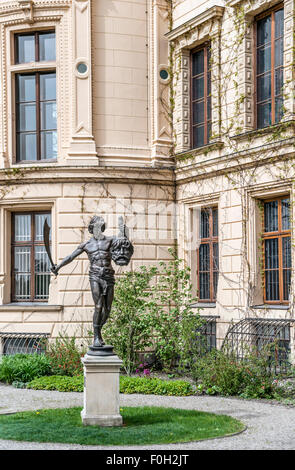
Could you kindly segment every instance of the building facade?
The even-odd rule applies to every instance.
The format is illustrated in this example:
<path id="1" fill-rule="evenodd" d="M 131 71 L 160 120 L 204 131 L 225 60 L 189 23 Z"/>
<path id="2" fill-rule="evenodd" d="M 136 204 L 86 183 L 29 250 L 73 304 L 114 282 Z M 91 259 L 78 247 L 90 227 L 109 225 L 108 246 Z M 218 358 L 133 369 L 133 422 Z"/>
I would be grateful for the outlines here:
<path id="1" fill-rule="evenodd" d="M 191 268 L 194 293 L 199 299 L 194 308 L 213 321 L 216 344 L 219 348 L 228 334 L 234 337 L 236 325 L 243 325 L 243 331 L 257 336 L 257 330 L 276 336 L 293 353 L 294 334 L 293 323 L 294 298 L 292 284 L 294 260 L 293 240 L 294 118 L 294 1 L 252 0 L 100 0 L 17 0 L 0 2 L 1 53 L 0 178 L 0 333 L 45 333 L 54 338 L 62 331 L 82 336 L 91 324 L 93 308 L 88 282 L 88 259 L 81 257 L 63 269 L 56 279 L 50 273 L 42 236 L 43 223 L 46 217 L 51 225 L 53 259 L 59 261 L 87 238 L 87 226 L 92 215 L 98 213 L 105 217 L 109 233 L 116 233 L 118 216 L 124 215 L 136 250 L 129 269 L 170 259 L 168 249 L 177 245 L 180 255 Z"/>

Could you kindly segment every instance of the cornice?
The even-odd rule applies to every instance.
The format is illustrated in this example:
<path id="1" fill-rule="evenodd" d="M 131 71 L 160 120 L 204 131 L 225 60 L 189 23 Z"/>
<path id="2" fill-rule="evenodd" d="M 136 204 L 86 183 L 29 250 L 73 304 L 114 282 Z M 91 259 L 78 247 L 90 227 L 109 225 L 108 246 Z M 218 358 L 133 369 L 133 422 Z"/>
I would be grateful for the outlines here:
<path id="1" fill-rule="evenodd" d="M 213 6 L 213 7 L 196 16 L 188 21 L 165 34 L 165 36 L 170 42 L 186 34 L 195 28 L 203 24 L 208 21 L 213 21 L 211 20 L 222 18 L 224 11 L 224 7 L 218 6 Z"/>
<path id="2" fill-rule="evenodd" d="M 138 184 L 163 185 L 170 186 L 174 186 L 174 169 L 172 168 L 137 167 L 110 167 L 88 166 L 60 166 L 56 165 L 51 167 L 15 167 L 8 169 L 0 169 L 0 184 L 11 185 L 38 183 L 47 184 L 61 182 L 69 182 L 73 184 L 81 182 L 93 182 L 98 183 L 103 182 L 108 183 L 115 182 L 113 183 Z"/>

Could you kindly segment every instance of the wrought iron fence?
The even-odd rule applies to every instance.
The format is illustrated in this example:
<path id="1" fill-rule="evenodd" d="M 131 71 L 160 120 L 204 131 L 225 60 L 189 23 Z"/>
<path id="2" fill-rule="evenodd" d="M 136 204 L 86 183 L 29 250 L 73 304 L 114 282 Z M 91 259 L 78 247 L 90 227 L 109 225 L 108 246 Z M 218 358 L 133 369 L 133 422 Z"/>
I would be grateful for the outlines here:
<path id="1" fill-rule="evenodd" d="M 290 329 L 291 323 L 295 321 L 291 319 L 275 319 L 253 318 L 244 318 L 230 327 L 227 333 L 222 346 L 222 350 L 234 355 L 239 360 L 247 360 L 247 355 L 249 358 L 249 353 L 254 352 L 258 355 L 262 354 L 267 355 L 269 367 L 274 373 L 282 373 L 286 374 L 290 368 Z"/>
<path id="2" fill-rule="evenodd" d="M 45 352 L 49 334 L 45 333 L 14 333 L 0 332 L 0 355 L 28 354 L 40 354 Z"/>

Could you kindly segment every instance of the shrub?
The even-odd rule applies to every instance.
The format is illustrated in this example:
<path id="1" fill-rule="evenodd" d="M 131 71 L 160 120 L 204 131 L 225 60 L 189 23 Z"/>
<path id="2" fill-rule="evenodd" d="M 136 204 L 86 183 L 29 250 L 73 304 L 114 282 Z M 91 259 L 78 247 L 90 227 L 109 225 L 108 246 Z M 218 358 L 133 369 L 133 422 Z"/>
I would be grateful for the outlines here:
<path id="1" fill-rule="evenodd" d="M 72 377 L 56 375 L 46 376 L 34 379 L 25 386 L 28 388 L 38 390 L 55 390 L 65 392 L 83 392 L 84 381 L 84 377 L 81 375 Z"/>
<path id="2" fill-rule="evenodd" d="M 247 360 L 239 361 L 233 356 L 222 351 L 214 350 L 198 360 L 195 365 L 192 371 L 195 379 L 200 383 L 199 390 L 209 394 L 218 394 L 228 396 L 240 396 L 246 398 L 274 398 L 276 389 L 276 383 L 274 380 L 274 376 L 270 373 L 266 356 L 262 355 L 258 356 L 253 353 L 247 356 Z"/>
<path id="3" fill-rule="evenodd" d="M 81 358 L 86 352 L 85 348 L 77 345 L 76 337 L 69 337 L 60 335 L 55 341 L 56 342 L 49 343 L 48 348 L 46 355 L 50 359 L 51 367 L 51 371 L 52 375 L 72 376 L 79 375 L 83 373 L 83 366 L 81 362 Z"/>
<path id="4" fill-rule="evenodd" d="M 157 309 L 157 305 L 153 297 L 150 284 L 157 271 L 155 267 L 149 268 L 143 266 L 137 271 L 124 273 L 117 281 L 115 287 L 115 294 L 110 318 L 106 324 L 103 331 L 104 339 L 114 346 L 114 350 L 123 361 L 123 366 L 127 374 L 131 374 L 135 370 L 138 354 L 143 352 L 153 344 L 153 337 L 154 319 Z"/>
<path id="5" fill-rule="evenodd" d="M 27 382 L 32 380 L 37 377 L 44 376 L 42 375 L 50 374 L 51 370 L 51 364 L 49 359 L 46 355 L 42 354 L 17 354 L 15 355 L 3 356 L 0 365 L 0 380 L 11 384 L 13 382 Z"/>
<path id="6" fill-rule="evenodd" d="M 166 381 L 156 378 L 120 376 L 120 392 L 130 394 L 138 393 L 143 394 L 168 395 L 175 396 L 185 396 L 194 394 L 190 383 L 182 380 L 170 381 Z M 84 379 L 83 376 L 68 377 L 64 376 L 49 376 L 47 377 L 40 377 L 28 383 L 27 388 L 38 390 L 54 390 L 70 392 L 83 392 Z"/>
<path id="7" fill-rule="evenodd" d="M 189 382 L 183 380 L 167 381 L 156 378 L 135 377 L 121 376 L 120 379 L 120 393 L 132 394 L 136 393 L 143 394 L 167 395 L 174 396 L 186 396 L 194 394 L 192 386 Z"/>

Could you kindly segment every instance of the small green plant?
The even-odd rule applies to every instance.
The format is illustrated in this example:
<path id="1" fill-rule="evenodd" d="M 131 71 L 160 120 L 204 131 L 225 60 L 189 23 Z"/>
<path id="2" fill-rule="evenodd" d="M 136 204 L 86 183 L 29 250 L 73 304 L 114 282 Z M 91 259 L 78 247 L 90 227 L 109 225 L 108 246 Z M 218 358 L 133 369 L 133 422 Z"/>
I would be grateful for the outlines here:
<path id="1" fill-rule="evenodd" d="M 14 355 L 9 355 L 3 357 L 0 363 L 0 381 L 5 382 L 10 384 L 14 382 L 21 382 L 25 383 L 30 381 L 37 377 L 40 377 L 47 374 L 51 374 L 51 363 L 49 358 L 44 354 L 18 354 Z"/>
<path id="2" fill-rule="evenodd" d="M 37 390 L 55 390 L 63 392 L 83 392 L 84 381 L 84 377 L 82 375 L 70 377 L 68 376 L 53 375 L 51 376 L 45 376 L 37 378 L 33 380 L 26 384 L 26 388 Z"/>
<path id="3" fill-rule="evenodd" d="M 213 395 L 236 396 L 240 396 L 244 398 L 274 398 L 276 393 L 277 385 L 274 376 L 270 371 L 267 355 L 260 354 L 259 356 L 253 352 L 248 354 L 247 358 L 241 362 L 234 356 L 223 351 L 214 350 L 203 357 L 196 361 L 193 373 L 194 377 L 199 384 L 196 389 L 201 393 Z"/>

